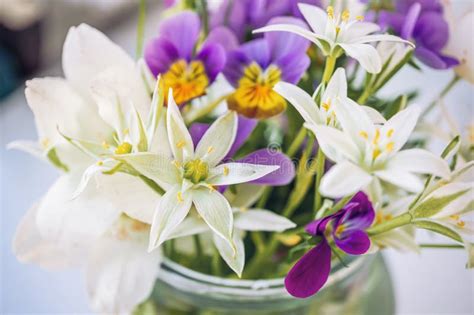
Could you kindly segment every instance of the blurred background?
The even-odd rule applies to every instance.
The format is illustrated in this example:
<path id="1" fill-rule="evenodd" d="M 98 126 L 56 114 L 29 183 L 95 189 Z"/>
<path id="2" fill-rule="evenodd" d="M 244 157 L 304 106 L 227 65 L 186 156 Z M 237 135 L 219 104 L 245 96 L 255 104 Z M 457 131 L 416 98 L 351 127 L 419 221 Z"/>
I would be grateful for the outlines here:
<path id="1" fill-rule="evenodd" d="M 39 76 L 62 76 L 61 61 L 62 44 L 70 26 L 82 23 L 87 23 L 101 30 L 131 55 L 135 55 L 137 12 L 137 1 L 129 0 L 0 0 L 0 208 L 0 237 L 1 245 L 0 268 L 0 314 L 53 313 L 88 313 L 85 283 L 80 270 L 53 272 L 42 270 L 38 266 L 20 264 L 12 254 L 11 243 L 16 227 L 26 210 L 43 194 L 58 175 L 57 171 L 52 167 L 19 151 L 6 151 L 6 144 L 17 139 L 37 139 L 33 117 L 26 103 L 24 95 L 24 80 Z M 385 254 L 395 288 L 398 314 L 474 314 L 474 273 L 464 268 L 466 260 L 465 251 L 452 249 L 426 249 L 420 254 L 406 254 L 388 250 Z M 452 71 L 439 71 L 423 68 L 421 72 L 408 68 L 393 79 L 380 93 L 390 96 L 418 87 L 421 92 L 416 102 L 425 107 L 452 76 Z M 445 108 L 466 134 L 468 126 L 472 128 L 474 96 L 473 86 L 461 81 L 444 100 Z M 157 33 L 162 7 L 161 0 L 149 0 L 148 5 L 145 32 L 145 41 Z M 443 242 L 426 233 L 418 235 L 423 242 Z M 440 152 L 443 140 L 431 144 L 433 150 Z M 437 122 L 441 113 L 434 111 L 431 116 L 433 122 Z M 441 124 L 436 124 L 440 130 L 448 126 Z M 458 0 L 465 3 L 472 0 Z"/>

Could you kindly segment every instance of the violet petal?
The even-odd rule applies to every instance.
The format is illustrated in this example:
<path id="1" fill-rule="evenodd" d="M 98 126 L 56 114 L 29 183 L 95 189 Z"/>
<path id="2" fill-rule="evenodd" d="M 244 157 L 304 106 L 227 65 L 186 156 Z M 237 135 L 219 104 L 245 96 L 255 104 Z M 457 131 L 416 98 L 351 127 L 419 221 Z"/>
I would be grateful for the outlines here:
<path id="1" fill-rule="evenodd" d="M 209 43 L 201 49 L 196 58 L 203 62 L 206 72 L 210 82 L 213 82 L 218 74 L 221 72 L 225 65 L 226 61 L 226 54 L 224 48 L 220 44 L 214 43 Z"/>
<path id="2" fill-rule="evenodd" d="M 195 12 L 189 11 L 184 11 L 163 21 L 163 22 L 160 26 L 160 35 L 172 42 L 177 49 L 180 56 L 188 61 L 191 59 L 192 53 L 199 36 L 201 24 L 198 16 Z"/>
<path id="3" fill-rule="evenodd" d="M 366 232 L 361 230 L 354 230 L 349 233 L 343 233 L 343 236 L 340 238 L 334 237 L 335 244 L 342 250 L 347 253 L 353 255 L 360 255 L 366 253 L 370 246 L 370 240 Z"/>
<path id="4" fill-rule="evenodd" d="M 145 49 L 144 58 L 151 72 L 156 76 L 160 73 L 165 73 L 173 62 L 180 58 L 178 51 L 172 42 L 165 38 L 155 38 L 148 43 Z"/>

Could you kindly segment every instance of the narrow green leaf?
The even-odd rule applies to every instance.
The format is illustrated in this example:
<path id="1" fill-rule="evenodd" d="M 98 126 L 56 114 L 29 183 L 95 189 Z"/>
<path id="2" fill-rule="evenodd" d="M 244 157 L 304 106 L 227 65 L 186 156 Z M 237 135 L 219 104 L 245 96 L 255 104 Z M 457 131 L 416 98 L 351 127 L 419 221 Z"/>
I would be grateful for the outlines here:
<path id="1" fill-rule="evenodd" d="M 421 203 L 416 207 L 410 211 L 410 212 L 414 218 L 428 218 L 438 213 L 442 210 L 449 204 L 469 191 L 468 189 L 461 191 L 448 195 L 437 197 L 432 197 L 426 200 Z"/>
<path id="2" fill-rule="evenodd" d="M 443 158 L 448 158 L 454 154 L 459 150 L 460 144 L 460 136 L 458 135 L 454 137 L 444 149 L 440 156 Z"/>
<path id="3" fill-rule="evenodd" d="M 57 154 L 56 150 L 57 149 L 53 148 L 48 151 L 47 156 L 48 159 L 52 164 L 60 169 L 64 170 L 66 172 L 70 171 L 69 170 L 68 166 L 62 162 Z"/>
<path id="4" fill-rule="evenodd" d="M 462 239 L 460 235 L 458 233 L 451 229 L 445 226 L 435 222 L 431 221 L 428 221 L 423 220 L 419 221 L 414 221 L 413 223 L 416 227 L 434 232 L 440 234 L 441 234 L 454 240 L 458 242 L 462 243 Z"/>

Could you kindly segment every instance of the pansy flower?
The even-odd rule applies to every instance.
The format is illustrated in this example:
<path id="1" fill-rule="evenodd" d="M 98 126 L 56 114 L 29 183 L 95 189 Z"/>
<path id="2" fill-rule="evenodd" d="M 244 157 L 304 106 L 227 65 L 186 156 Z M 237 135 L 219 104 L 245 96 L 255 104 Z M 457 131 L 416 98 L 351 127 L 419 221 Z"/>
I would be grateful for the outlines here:
<path id="1" fill-rule="evenodd" d="M 437 69 L 446 69 L 459 64 L 458 60 L 452 57 L 442 54 L 442 51 L 448 42 L 449 36 L 449 27 L 447 22 L 443 16 L 443 9 L 441 3 L 436 0 L 421 1 L 409 0 L 396 1 L 395 12 L 382 12 L 380 17 L 381 23 L 389 26 L 400 36 L 405 39 L 413 39 L 416 44 L 415 54 L 418 59 L 428 66 Z"/>
<path id="2" fill-rule="evenodd" d="M 248 118 L 267 118 L 278 114 L 284 111 L 286 107 L 286 101 L 272 89 L 280 80 L 292 83 L 298 82 L 310 64 L 310 58 L 305 54 L 310 42 L 293 34 L 283 33 L 268 33 L 262 38 L 253 40 L 244 44 L 239 48 L 229 53 L 227 63 L 223 73 L 236 90 L 227 100 L 229 108 Z M 298 25 L 302 28 L 306 26 L 298 19 L 287 17 L 274 18 L 270 23 L 284 23 Z"/>
<path id="3" fill-rule="evenodd" d="M 151 41 L 147 46 L 145 52 L 145 59 L 151 71 L 155 76 L 162 74 L 166 90 L 172 87 L 174 98 L 177 104 L 183 104 L 197 97 L 204 95 L 208 86 L 213 82 L 218 74 L 224 67 L 226 58 L 224 48 L 212 39 L 216 38 L 213 34 L 209 34 L 208 38 L 201 47 L 197 47 L 197 43 L 200 35 L 201 24 L 197 14 L 190 11 L 185 11 L 166 20 L 161 24 L 159 36 Z"/>
<path id="4" fill-rule="evenodd" d="M 352 198 L 346 206 L 334 214 L 321 219 L 315 220 L 306 226 L 306 232 L 315 237 L 321 238 L 319 244 L 306 253 L 293 267 L 285 278 L 285 287 L 291 295 L 301 298 L 305 298 L 317 293 L 326 282 L 330 273 L 331 265 L 331 246 L 337 246 L 342 251 L 351 255 L 361 255 L 367 252 L 370 247 L 370 240 L 365 230 L 370 227 L 375 217 L 375 213 L 372 205 L 365 193 L 359 192 Z"/>

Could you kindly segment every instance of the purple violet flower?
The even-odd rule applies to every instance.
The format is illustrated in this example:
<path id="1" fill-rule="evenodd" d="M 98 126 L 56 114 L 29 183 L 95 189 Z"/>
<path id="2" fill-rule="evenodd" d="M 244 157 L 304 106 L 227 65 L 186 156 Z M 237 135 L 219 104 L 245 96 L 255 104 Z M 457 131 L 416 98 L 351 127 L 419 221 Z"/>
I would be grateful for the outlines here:
<path id="1" fill-rule="evenodd" d="M 306 53 L 310 43 L 305 39 L 297 35 L 285 32 L 264 33 L 264 38 L 255 39 L 242 45 L 237 49 L 229 52 L 227 56 L 227 63 L 223 71 L 227 79 L 237 90 L 226 100 L 229 108 L 248 118 L 266 118 L 277 115 L 286 109 L 286 100 L 273 90 L 274 85 L 280 81 L 285 81 L 291 83 L 297 83 L 300 79 L 310 64 L 310 60 Z M 299 19 L 288 17 L 279 17 L 271 20 L 269 24 L 278 23 L 295 24 L 306 28 L 306 24 Z"/>
<path id="2" fill-rule="evenodd" d="M 452 57 L 441 54 L 448 41 L 449 37 L 449 28 L 447 23 L 443 16 L 443 9 L 441 3 L 437 0 L 401 0 L 396 2 L 395 12 L 381 12 L 380 21 L 383 26 L 390 26 L 394 30 L 396 34 L 405 39 L 412 39 L 416 42 L 415 56 L 422 62 L 428 66 L 437 69 L 445 69 L 450 68 L 459 64 L 458 60 Z"/>
<path id="3" fill-rule="evenodd" d="M 223 68 L 226 61 L 226 53 L 219 41 L 227 35 L 233 37 L 232 33 L 219 28 L 209 34 L 207 39 L 198 51 L 194 53 L 200 32 L 201 24 L 198 15 L 191 11 L 185 11 L 167 19 L 160 25 L 159 36 L 148 43 L 145 50 L 145 60 L 154 76 L 162 74 L 166 90 L 172 87 L 174 98 L 177 104 L 183 104 L 196 97 L 204 95 L 207 87 L 212 83 Z"/>
<path id="4" fill-rule="evenodd" d="M 328 216 L 314 221 L 306 226 L 306 232 L 321 239 L 320 243 L 305 254 L 293 267 L 287 275 L 285 279 L 285 285 L 288 292 L 292 295 L 299 298 L 306 298 L 318 292 L 326 282 L 330 274 L 331 262 L 331 241 L 341 250 L 351 255 L 360 255 L 366 253 L 370 246 L 370 240 L 365 230 L 372 225 L 375 217 L 375 213 L 373 207 L 366 194 L 359 192 L 340 210 L 334 214 Z"/>
<path id="5" fill-rule="evenodd" d="M 261 149 L 251 153 L 235 162 L 265 165 L 278 165 L 280 168 L 256 180 L 249 182 L 250 184 L 263 185 L 280 186 L 289 184 L 293 179 L 295 175 L 295 166 L 289 157 L 280 152 L 275 152 L 269 149 Z M 241 146 L 245 143 L 246 139 L 250 136 L 257 124 L 257 120 L 245 118 L 246 117 L 239 116 L 236 138 L 227 155 L 223 160 L 226 161 L 230 161 Z M 194 144 L 197 145 L 201 138 L 210 126 L 209 124 L 201 123 L 193 123 L 189 130 Z M 226 188 L 225 186 L 222 191 Z"/>

